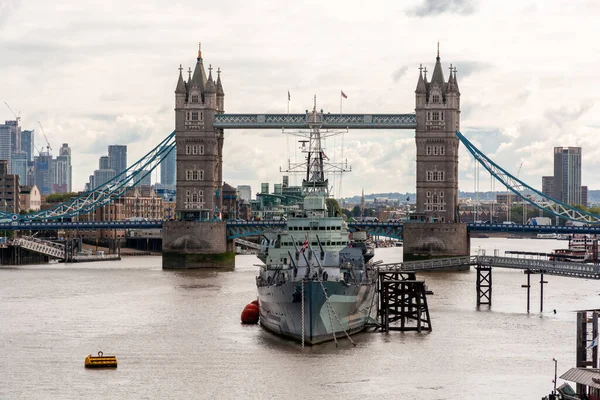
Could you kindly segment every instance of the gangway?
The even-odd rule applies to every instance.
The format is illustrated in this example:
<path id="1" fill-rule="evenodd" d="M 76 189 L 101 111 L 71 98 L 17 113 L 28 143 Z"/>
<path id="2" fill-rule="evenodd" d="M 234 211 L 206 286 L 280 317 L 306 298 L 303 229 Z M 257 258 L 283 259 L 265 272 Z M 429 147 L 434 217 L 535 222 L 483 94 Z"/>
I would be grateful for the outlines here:
<path id="1" fill-rule="evenodd" d="M 13 246 L 19 247 L 35 252 L 46 255 L 52 257 L 61 259 L 65 259 L 65 246 L 61 244 L 56 243 L 49 241 L 27 236 L 23 236 L 12 241 Z"/>
<path id="2" fill-rule="evenodd" d="M 247 247 L 256 249 L 260 250 L 261 246 L 259 244 L 249 241 L 237 238 L 238 239 L 235 239 L 236 244 L 239 244 Z"/>

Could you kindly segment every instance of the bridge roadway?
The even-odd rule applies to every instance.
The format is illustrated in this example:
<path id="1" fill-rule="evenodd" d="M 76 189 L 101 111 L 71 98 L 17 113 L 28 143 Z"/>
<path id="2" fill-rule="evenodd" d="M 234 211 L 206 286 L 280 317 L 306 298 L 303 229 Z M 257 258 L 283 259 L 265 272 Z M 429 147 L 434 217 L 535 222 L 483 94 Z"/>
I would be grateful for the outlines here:
<path id="1" fill-rule="evenodd" d="M 490 267 L 516 269 L 544 274 L 572 277 L 586 279 L 600 279 L 600 265 L 577 263 L 572 262 L 556 261 L 528 258 L 476 255 L 478 256 L 469 256 L 427 260 L 385 264 L 378 265 L 379 271 L 407 271 L 422 272 L 453 268 L 457 268 L 467 266 Z"/>
<path id="2" fill-rule="evenodd" d="M 19 221 L 0 223 L 0 230 L 83 230 L 106 229 L 161 229 L 163 221 L 156 220 L 152 221 L 92 221 L 88 222 L 52 221 L 41 222 Z M 575 234 L 600 234 L 600 226 L 541 226 L 512 224 L 467 223 L 468 232 L 495 232 L 526 233 L 552 233 Z M 269 229 L 285 227 L 285 222 L 273 221 L 227 221 L 228 238 L 233 239 L 259 235 Z M 402 239 L 403 222 L 349 222 L 348 225 L 351 231 L 359 229 L 374 235 L 398 239 Z"/>

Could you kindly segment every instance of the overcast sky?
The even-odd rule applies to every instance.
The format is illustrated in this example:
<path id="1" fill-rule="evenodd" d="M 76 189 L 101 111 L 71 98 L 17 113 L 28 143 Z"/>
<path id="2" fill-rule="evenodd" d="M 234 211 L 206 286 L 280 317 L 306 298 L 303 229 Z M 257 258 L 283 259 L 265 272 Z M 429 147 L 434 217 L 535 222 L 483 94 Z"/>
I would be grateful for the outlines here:
<path id="1" fill-rule="evenodd" d="M 73 149 L 73 189 L 82 189 L 109 144 L 127 144 L 130 165 L 174 129 L 174 92 L 180 63 L 186 68 L 194 65 L 198 41 L 202 42 L 204 62 L 222 69 L 226 113 L 285 113 L 288 89 L 291 94 L 290 112 L 301 113 L 312 106 L 312 95 L 317 94 L 318 108 L 334 113 L 339 112 L 340 89 L 348 95 L 343 107 L 345 113 L 414 113 L 414 94 L 421 62 L 432 72 L 438 40 L 446 79 L 450 62 L 456 67 L 462 102 L 461 131 L 499 165 L 515 175 L 523 162 L 519 177 L 534 187 L 541 188 L 541 176 L 553 174 L 553 146 L 582 146 L 583 155 L 583 184 L 600 190 L 600 120 L 598 62 L 600 55 L 597 20 L 600 12 L 599 1 L 478 1 L 474 0 L 366 1 L 343 0 L 263 1 L 222 0 L 218 1 L 34 1 L 0 0 L 0 99 L 21 112 L 23 129 L 35 129 L 40 120 L 56 155 L 63 141 Z M 415 192 L 415 154 L 414 131 L 354 131 L 345 134 L 343 153 L 353 168 L 343 179 L 342 196 L 382 192 Z M 281 182 L 279 167 L 294 159 L 293 140 L 279 131 L 227 130 L 224 149 L 224 180 L 233 185 L 250 184 L 256 193 L 262 181 Z M 474 161 L 463 147 L 460 154 L 460 190 L 474 190 Z M 340 160 L 342 139 L 327 140 L 327 156 Z M 480 173 L 480 190 L 491 190 L 490 174 Z M 1 103 L 0 120 L 14 118 L 8 109 Z M 37 128 L 35 141 L 38 148 L 45 144 Z"/>

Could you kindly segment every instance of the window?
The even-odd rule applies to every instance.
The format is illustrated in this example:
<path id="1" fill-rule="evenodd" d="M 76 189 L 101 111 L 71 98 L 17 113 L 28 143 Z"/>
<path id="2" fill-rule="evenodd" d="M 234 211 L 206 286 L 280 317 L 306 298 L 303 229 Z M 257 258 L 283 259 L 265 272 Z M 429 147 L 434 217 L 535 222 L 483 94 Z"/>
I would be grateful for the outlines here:
<path id="1" fill-rule="evenodd" d="M 440 181 L 444 181 L 444 173 L 445 172 L 441 171 L 439 173 L 439 179 Z"/>
<path id="2" fill-rule="evenodd" d="M 431 112 L 427 112 L 427 121 L 430 121 L 431 119 Z"/>
<path id="3" fill-rule="evenodd" d="M 440 155 L 444 155 L 445 153 L 445 148 L 444 146 L 440 146 Z"/>
<path id="4" fill-rule="evenodd" d="M 432 113 L 433 121 L 439 121 L 439 114 L 441 114 L 437 111 L 435 111 Z"/>
<path id="5" fill-rule="evenodd" d="M 198 149 L 196 145 L 193 145 L 192 148 L 192 154 L 195 155 L 197 154 L 197 151 Z"/>
<path id="6" fill-rule="evenodd" d="M 444 121 L 444 112 L 440 112 L 441 116 L 441 121 Z"/>
<path id="7" fill-rule="evenodd" d="M 200 117 L 199 120 L 202 121 L 203 121 L 203 112 L 200 112 L 199 117 Z"/>
<path id="8" fill-rule="evenodd" d="M 192 201 L 193 203 L 197 203 L 198 201 L 198 194 L 194 192 L 192 195 Z"/>
<path id="9" fill-rule="evenodd" d="M 439 174 L 438 171 L 433 171 L 433 176 L 432 180 L 434 181 L 438 181 Z"/>
<path id="10" fill-rule="evenodd" d="M 190 145 L 186 145 L 186 153 L 185 151 L 186 155 L 192 154 L 191 153 L 191 148 L 190 150 L 191 146 Z"/>
<path id="11" fill-rule="evenodd" d="M 427 171 L 427 176 L 426 180 L 428 181 L 432 181 L 433 179 L 433 173 L 431 171 Z"/>
<path id="12" fill-rule="evenodd" d="M 439 101 L 439 94 L 433 94 L 432 98 L 432 102 L 434 103 L 438 103 Z"/>
<path id="13" fill-rule="evenodd" d="M 199 175 L 199 180 L 204 180 L 204 171 L 202 170 L 200 170 L 198 171 Z"/>
<path id="14" fill-rule="evenodd" d="M 437 146 L 433 146 L 433 153 L 434 155 L 438 155 L 438 151 L 439 147 Z"/>
<path id="15" fill-rule="evenodd" d="M 198 171 L 192 171 L 192 180 L 198 180 Z"/>
<path id="16" fill-rule="evenodd" d="M 186 120 L 188 120 L 188 122 L 191 118 L 191 114 L 190 112 L 186 112 Z"/>
<path id="17" fill-rule="evenodd" d="M 197 95 L 192 95 L 191 98 L 191 102 L 194 103 L 198 103 L 199 101 L 199 96 Z"/>
<path id="18" fill-rule="evenodd" d="M 203 153 L 204 155 L 204 145 L 199 145 L 199 151 L 198 153 L 202 155 Z"/>
<path id="19" fill-rule="evenodd" d="M 443 198 L 444 196 L 444 192 L 440 192 L 439 194 L 440 198 Z"/>
<path id="20" fill-rule="evenodd" d="M 427 197 L 431 197 L 431 192 L 429 191 L 427 191 L 426 194 Z"/>
<path id="21" fill-rule="evenodd" d="M 192 114 L 191 112 L 192 116 L 191 120 L 194 121 L 198 121 L 198 112 L 192 112 Z"/>
<path id="22" fill-rule="evenodd" d="M 192 172 L 194 171 L 190 170 L 187 170 L 186 173 L 186 180 L 192 180 Z"/>

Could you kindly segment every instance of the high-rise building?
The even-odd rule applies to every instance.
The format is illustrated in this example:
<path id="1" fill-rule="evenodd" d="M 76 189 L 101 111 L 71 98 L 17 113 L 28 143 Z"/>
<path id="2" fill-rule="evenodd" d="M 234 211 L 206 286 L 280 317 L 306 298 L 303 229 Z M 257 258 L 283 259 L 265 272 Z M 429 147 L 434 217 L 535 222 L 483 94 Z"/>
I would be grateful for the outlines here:
<path id="1" fill-rule="evenodd" d="M 35 155 L 34 134 L 34 130 L 23 130 L 21 133 L 21 150 L 27 154 L 27 161 L 32 162 Z"/>
<path id="2" fill-rule="evenodd" d="M 11 134 L 11 153 L 17 153 L 21 151 L 21 128 L 18 124 L 17 120 L 13 121 L 5 121 L 5 126 L 9 127 Z"/>
<path id="3" fill-rule="evenodd" d="M 164 185 L 176 185 L 176 151 L 174 148 L 167 156 L 163 157 L 160 164 L 161 172 L 161 176 L 160 183 Z"/>
<path id="4" fill-rule="evenodd" d="M 590 206 L 588 204 L 588 187 L 586 186 L 581 186 L 581 204 L 586 207 Z"/>
<path id="5" fill-rule="evenodd" d="M 151 186 L 151 175 L 150 171 L 146 170 L 142 170 L 140 173 L 140 177 L 142 177 L 141 179 L 136 186 Z"/>
<path id="6" fill-rule="evenodd" d="M 121 173 L 127 169 L 127 145 L 108 145 L 108 155 L 109 163 L 107 169 L 113 169 L 117 175 Z"/>
<path id="7" fill-rule="evenodd" d="M 542 176 L 542 193 L 547 196 L 554 197 L 554 176 Z"/>
<path id="8" fill-rule="evenodd" d="M 252 193 L 251 186 L 249 185 L 238 185 L 237 188 L 238 195 L 239 199 L 248 203 L 249 203 L 252 197 Z"/>
<path id="9" fill-rule="evenodd" d="M 42 195 L 46 195 L 53 194 L 53 163 L 52 156 L 47 152 L 41 152 L 39 155 L 34 157 L 35 182 L 31 183 L 36 185 Z"/>
<path id="10" fill-rule="evenodd" d="M 566 204 L 574 205 L 581 204 L 581 147 L 554 147 L 554 198 Z"/>
<path id="11" fill-rule="evenodd" d="M 63 143 L 61 148 L 59 150 L 59 156 L 53 161 L 54 165 L 53 170 L 53 188 L 56 193 L 64 193 L 71 192 L 72 188 L 72 175 L 71 154 L 71 150 L 67 143 Z"/>
<path id="12" fill-rule="evenodd" d="M 110 160 L 109 156 L 101 156 L 99 159 L 99 168 L 100 170 L 107 169 L 114 169 L 110 167 Z"/>
<path id="13" fill-rule="evenodd" d="M 93 187 L 91 187 L 92 190 L 100 186 L 114 178 L 116 175 L 115 171 L 111 169 L 100 169 L 94 171 Z"/>
<path id="14" fill-rule="evenodd" d="M 8 168 L 10 168 L 11 157 L 12 153 L 12 132 L 10 126 L 4 125 L 0 125 L 0 160 L 6 160 L 7 162 Z"/>
<path id="15" fill-rule="evenodd" d="M 27 154 L 24 152 L 20 152 L 11 154 L 10 170 L 11 174 L 18 175 L 21 185 L 28 185 L 29 183 L 27 177 Z"/>

